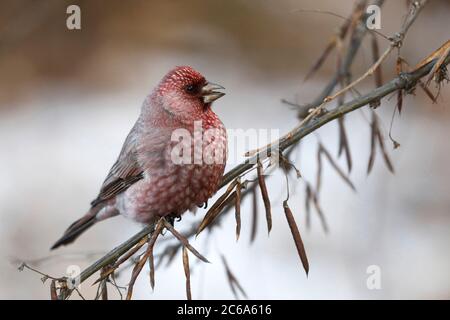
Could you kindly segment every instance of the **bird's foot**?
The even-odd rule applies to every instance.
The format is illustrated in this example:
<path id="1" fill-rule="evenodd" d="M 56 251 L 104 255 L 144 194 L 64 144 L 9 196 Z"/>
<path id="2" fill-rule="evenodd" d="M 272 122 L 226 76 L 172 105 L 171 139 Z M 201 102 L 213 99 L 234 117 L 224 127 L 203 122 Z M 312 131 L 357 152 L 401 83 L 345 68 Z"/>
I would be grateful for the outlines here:
<path id="1" fill-rule="evenodd" d="M 198 205 L 196 205 L 200 208 L 202 208 L 202 206 L 205 210 L 208 206 L 208 201 L 205 201 L 205 202 Z"/>
<path id="2" fill-rule="evenodd" d="M 168 222 L 172 225 L 173 228 L 174 226 L 175 221 L 177 222 L 181 221 L 181 216 L 177 216 L 173 214 L 171 215 L 167 216 L 167 218 L 166 218 Z"/>
<path id="3" fill-rule="evenodd" d="M 167 220 L 172 226 L 172 227 L 174 226 L 175 218 L 174 216 L 169 216 L 168 215 Z"/>

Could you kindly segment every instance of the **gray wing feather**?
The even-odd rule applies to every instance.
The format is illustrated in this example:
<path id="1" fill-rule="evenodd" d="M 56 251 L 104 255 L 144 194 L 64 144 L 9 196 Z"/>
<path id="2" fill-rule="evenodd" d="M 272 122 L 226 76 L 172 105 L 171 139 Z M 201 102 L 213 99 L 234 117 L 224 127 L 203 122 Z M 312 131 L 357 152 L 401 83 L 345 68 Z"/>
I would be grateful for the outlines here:
<path id="1" fill-rule="evenodd" d="M 103 183 L 97 198 L 91 202 L 91 206 L 95 206 L 114 197 L 129 188 L 133 184 L 143 178 L 143 170 L 140 165 L 137 158 L 136 131 L 137 123 L 135 125 L 127 136 L 119 156 L 117 160 L 112 167 Z"/>

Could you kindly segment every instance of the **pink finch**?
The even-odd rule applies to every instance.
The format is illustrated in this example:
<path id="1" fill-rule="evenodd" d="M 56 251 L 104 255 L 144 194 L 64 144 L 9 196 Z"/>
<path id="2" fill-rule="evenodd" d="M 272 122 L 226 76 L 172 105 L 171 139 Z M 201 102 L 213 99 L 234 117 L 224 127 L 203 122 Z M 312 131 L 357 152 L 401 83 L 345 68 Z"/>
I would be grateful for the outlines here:
<path id="1" fill-rule="evenodd" d="M 186 211 L 204 203 L 216 192 L 224 171 L 227 149 L 227 136 L 225 127 L 211 108 L 212 102 L 225 94 L 216 90 L 224 88 L 209 82 L 199 73 L 190 67 L 182 66 L 170 71 L 143 103 L 140 115 L 127 137 L 117 160 L 109 172 L 96 199 L 92 201 L 90 210 L 81 218 L 73 223 L 51 249 L 71 243 L 83 232 L 97 222 L 120 214 L 140 223 L 152 223 L 159 217 L 178 217 Z M 200 136 L 194 129 L 200 127 Z M 204 134 L 211 131 L 215 134 Z"/>

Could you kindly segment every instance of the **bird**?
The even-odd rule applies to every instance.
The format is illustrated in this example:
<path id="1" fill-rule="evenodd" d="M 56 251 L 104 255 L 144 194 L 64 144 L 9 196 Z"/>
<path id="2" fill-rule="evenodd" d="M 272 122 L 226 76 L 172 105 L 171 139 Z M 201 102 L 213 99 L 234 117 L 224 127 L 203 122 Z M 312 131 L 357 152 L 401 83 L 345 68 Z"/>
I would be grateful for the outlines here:
<path id="1" fill-rule="evenodd" d="M 189 66 L 177 66 L 168 72 L 143 102 L 139 116 L 126 138 L 119 155 L 106 177 L 97 196 L 90 204 L 90 208 L 85 215 L 71 224 L 57 242 L 52 246 L 51 250 L 72 243 L 85 231 L 97 222 L 120 215 L 139 223 L 148 224 L 155 223 L 160 217 L 180 218 L 183 213 L 203 204 L 216 192 L 223 176 L 227 157 L 227 133 L 224 125 L 212 108 L 212 103 L 224 95 L 224 87 L 209 81 L 201 74 Z"/>

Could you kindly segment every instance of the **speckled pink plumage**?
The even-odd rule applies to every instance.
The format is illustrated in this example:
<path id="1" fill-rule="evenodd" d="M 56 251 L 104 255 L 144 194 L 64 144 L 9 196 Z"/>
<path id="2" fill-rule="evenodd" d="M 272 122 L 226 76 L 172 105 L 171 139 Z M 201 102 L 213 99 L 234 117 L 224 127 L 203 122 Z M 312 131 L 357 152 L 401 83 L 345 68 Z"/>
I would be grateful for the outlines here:
<path id="1" fill-rule="evenodd" d="M 211 102 L 224 94 L 213 90 L 221 87 L 209 84 L 202 75 L 190 67 L 177 67 L 168 73 L 144 102 L 138 119 L 127 137 L 117 160 L 111 169 L 101 188 L 99 195 L 92 203 L 92 207 L 85 216 L 73 223 L 52 248 L 72 242 L 85 230 L 96 222 L 120 214 L 141 223 L 150 223 L 162 216 L 179 216 L 192 208 L 205 202 L 216 192 L 224 171 L 227 149 L 227 137 L 225 127 L 211 108 Z M 174 162 L 174 156 L 179 153 L 174 149 L 181 146 L 190 152 L 189 160 L 181 164 Z M 180 131 L 190 135 L 192 139 L 174 139 L 173 133 Z M 211 157 L 219 160 L 211 164 Z"/>

